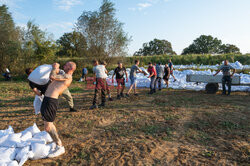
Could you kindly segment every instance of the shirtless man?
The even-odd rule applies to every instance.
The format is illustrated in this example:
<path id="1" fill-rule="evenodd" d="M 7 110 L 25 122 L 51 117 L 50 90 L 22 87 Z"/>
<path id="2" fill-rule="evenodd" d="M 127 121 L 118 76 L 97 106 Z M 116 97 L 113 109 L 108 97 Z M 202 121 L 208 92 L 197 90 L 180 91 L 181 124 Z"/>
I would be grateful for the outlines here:
<path id="1" fill-rule="evenodd" d="M 58 97 L 63 91 L 69 87 L 72 81 L 72 75 L 76 68 L 76 64 L 73 62 L 67 62 L 64 66 L 65 75 L 58 75 L 60 65 L 57 63 L 52 64 L 53 68 L 50 75 L 50 78 L 52 81 L 49 85 L 45 93 L 45 96 L 42 103 L 41 110 L 41 114 L 44 121 L 44 123 L 45 131 L 49 133 L 53 140 L 57 145 L 56 150 L 51 153 L 47 156 L 51 158 L 56 157 L 64 153 L 65 153 L 65 149 L 62 145 L 62 143 L 59 137 L 55 126 L 53 123 L 55 119 L 57 110 L 58 108 Z"/>

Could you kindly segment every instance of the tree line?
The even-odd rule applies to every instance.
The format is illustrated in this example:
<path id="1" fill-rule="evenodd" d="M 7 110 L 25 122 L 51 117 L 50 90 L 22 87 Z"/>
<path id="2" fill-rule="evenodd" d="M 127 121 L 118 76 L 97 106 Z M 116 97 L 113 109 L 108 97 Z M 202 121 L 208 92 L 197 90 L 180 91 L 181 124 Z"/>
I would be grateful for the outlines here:
<path id="1" fill-rule="evenodd" d="M 210 35 L 201 35 L 201 36 L 194 40 L 193 43 L 186 48 L 182 51 L 182 55 L 193 54 L 231 54 L 229 53 L 241 54 L 240 49 L 236 46 L 232 44 L 223 44 L 222 41 L 217 38 Z M 144 46 L 134 53 L 134 56 L 143 56 L 162 55 L 176 55 L 172 48 L 172 44 L 168 41 L 164 40 L 155 39 L 151 41 L 142 45 Z"/>
<path id="2" fill-rule="evenodd" d="M 110 63 L 112 59 L 118 60 L 111 57 L 122 57 L 126 56 L 126 50 L 131 38 L 123 29 L 123 24 L 116 17 L 116 10 L 113 3 L 109 0 L 104 0 L 98 10 L 92 11 L 83 11 L 79 17 L 72 32 L 64 33 L 58 40 L 54 40 L 53 35 L 43 30 L 32 20 L 28 21 L 26 27 L 18 27 L 13 20 L 12 15 L 6 5 L 0 6 L 0 72 L 4 72 L 5 68 L 16 71 L 22 70 L 28 67 L 35 67 L 40 64 L 47 63 L 57 60 L 61 57 L 77 58 L 79 57 L 84 59 L 86 64 L 94 59 L 100 60 L 105 60 Z M 211 36 L 201 35 L 200 37 L 194 40 L 192 44 L 183 50 L 182 54 L 213 54 L 240 53 L 239 47 L 231 44 L 222 44 L 221 40 L 218 39 Z M 152 41 L 143 44 L 143 47 L 134 53 L 134 56 L 172 55 L 176 55 L 176 51 L 173 51 L 172 44 L 166 40 L 153 39 Z"/>
<path id="3" fill-rule="evenodd" d="M 8 6 L 4 5 L 0 6 L 0 71 L 4 71 L 5 67 L 14 70 L 22 69 L 28 67 L 33 67 L 43 63 L 49 63 L 55 60 L 59 57 L 84 57 L 90 61 L 94 58 L 109 61 L 112 56 L 124 56 L 126 53 L 126 49 L 130 39 L 128 35 L 123 29 L 123 24 L 115 17 L 116 11 L 112 2 L 108 0 L 103 0 L 103 1 L 99 9 L 95 11 L 84 11 L 79 17 L 72 32 L 63 34 L 58 40 L 54 40 L 51 34 L 43 30 L 33 21 L 28 21 L 26 27 L 20 27 L 15 25 L 11 14 L 8 10 Z"/>

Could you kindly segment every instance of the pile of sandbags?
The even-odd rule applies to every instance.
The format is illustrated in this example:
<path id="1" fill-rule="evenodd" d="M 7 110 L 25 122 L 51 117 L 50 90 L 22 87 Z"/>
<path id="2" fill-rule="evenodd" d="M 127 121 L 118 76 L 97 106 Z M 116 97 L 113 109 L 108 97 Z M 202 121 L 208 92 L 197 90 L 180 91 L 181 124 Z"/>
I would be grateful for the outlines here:
<path id="1" fill-rule="evenodd" d="M 177 80 L 175 82 L 172 76 L 170 76 L 169 83 L 169 88 L 178 89 L 197 90 L 195 91 L 205 90 L 206 83 L 202 83 L 198 84 L 198 85 L 192 82 L 186 82 L 186 75 L 191 74 L 210 75 L 216 74 L 215 73 L 215 71 L 211 71 L 210 69 L 202 71 L 192 70 L 184 70 L 182 71 L 174 70 L 174 75 Z M 144 74 L 140 73 L 138 74 L 137 75 L 137 87 L 142 88 L 149 88 L 150 86 L 150 77 L 149 79 L 147 74 L 147 76 L 144 76 Z M 244 74 L 240 73 L 242 74 L 234 74 L 236 75 L 240 75 L 241 77 L 241 83 L 245 84 L 250 83 L 250 75 L 248 74 Z M 232 91 L 250 91 L 250 88 L 247 86 L 232 86 Z M 110 71 L 107 81 L 110 86 L 115 85 L 113 86 L 117 86 L 116 80 L 112 85 L 112 75 L 114 71 Z M 127 83 L 126 81 L 126 87 L 129 87 L 130 85 L 130 78 Z M 163 80 L 162 82 L 162 87 L 165 88 L 166 86 L 165 82 Z M 129 77 L 130 69 L 131 68 L 127 68 L 128 77 Z M 219 89 L 223 89 L 222 88 L 220 83 Z M 157 85 L 158 87 L 158 82 Z"/>
<path id="2" fill-rule="evenodd" d="M 48 154 L 54 150 L 56 146 L 56 144 L 51 142 L 53 141 L 49 134 L 45 131 L 40 131 L 36 124 L 34 124 L 34 125 L 30 127 L 19 133 L 14 133 L 13 129 L 10 125 L 9 128 L 5 130 L 0 130 L 0 166 L 21 166 L 29 159 L 35 160 L 45 158 L 49 155 Z"/>

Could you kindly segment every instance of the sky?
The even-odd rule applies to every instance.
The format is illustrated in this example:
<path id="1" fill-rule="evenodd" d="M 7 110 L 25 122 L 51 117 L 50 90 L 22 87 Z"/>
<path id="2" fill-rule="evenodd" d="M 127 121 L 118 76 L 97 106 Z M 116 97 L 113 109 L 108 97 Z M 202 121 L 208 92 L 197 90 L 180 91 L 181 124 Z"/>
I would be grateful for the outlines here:
<path id="1" fill-rule="evenodd" d="M 115 4 L 116 12 L 116 16 L 120 22 L 124 23 L 124 31 L 133 38 L 128 47 L 129 56 L 141 48 L 143 43 L 153 40 L 154 38 L 167 40 L 172 43 L 173 50 L 180 54 L 184 48 L 188 47 L 194 40 L 201 35 L 211 35 L 218 38 L 225 44 L 233 44 L 239 47 L 242 53 L 250 53 L 250 0 L 110 0 Z M 100 6 L 103 0 L 0 0 L 0 5 L 5 4 L 9 7 L 9 11 L 12 13 L 15 23 L 19 26 L 25 26 L 29 20 L 33 20 L 44 30 L 53 34 L 55 40 L 59 38 L 66 32 L 71 32 L 79 16 L 85 11 L 92 11 L 97 10 Z"/>

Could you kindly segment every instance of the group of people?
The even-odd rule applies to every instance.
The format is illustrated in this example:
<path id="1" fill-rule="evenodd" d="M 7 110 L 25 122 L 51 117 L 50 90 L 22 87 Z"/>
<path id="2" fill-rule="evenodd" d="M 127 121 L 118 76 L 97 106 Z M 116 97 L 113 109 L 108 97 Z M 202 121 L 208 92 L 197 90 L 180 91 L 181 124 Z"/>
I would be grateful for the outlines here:
<path id="1" fill-rule="evenodd" d="M 148 70 L 149 74 L 150 74 L 148 78 L 152 79 L 151 80 L 150 85 L 150 90 L 149 94 L 152 94 L 156 92 L 156 86 L 158 82 L 158 89 L 160 90 L 162 89 L 161 84 L 162 86 L 162 80 L 164 80 L 168 89 L 169 83 L 170 74 L 174 79 L 174 83 L 176 80 L 176 79 L 173 73 L 173 64 L 170 58 L 168 65 L 166 63 L 164 68 L 160 62 L 154 66 L 153 65 L 151 62 L 148 65 Z"/>
<path id="2" fill-rule="evenodd" d="M 33 69 L 26 69 L 26 72 L 29 76 L 29 84 L 34 93 L 39 96 L 44 95 L 44 97 L 41 106 L 41 113 L 44 124 L 45 131 L 49 133 L 53 140 L 57 145 L 54 151 L 47 156 L 50 157 L 56 157 L 66 152 L 64 147 L 63 147 L 61 139 L 60 139 L 55 126 L 53 123 L 55 119 L 58 108 L 58 97 L 63 94 L 70 106 L 70 111 L 76 112 L 75 111 L 72 97 L 68 89 L 72 81 L 72 76 L 76 68 L 76 64 L 73 62 L 68 62 L 63 66 L 64 70 L 59 69 L 60 65 L 55 62 L 49 70 L 48 78 L 44 80 L 47 80 L 43 84 L 33 81 L 31 77 Z M 121 97 L 129 97 L 132 90 L 134 91 L 134 95 L 138 95 L 136 92 L 136 87 L 137 73 L 143 73 L 144 75 L 148 75 L 145 71 L 139 68 L 140 61 L 135 59 L 135 64 L 131 68 L 129 78 L 125 67 L 123 66 L 122 62 L 118 62 L 118 66 L 116 67 L 112 76 L 112 83 L 114 83 L 114 76 L 117 83 L 117 99 L 121 99 Z M 109 99 L 112 99 L 109 87 L 106 80 L 108 72 L 106 68 L 106 62 L 101 62 L 100 64 L 97 60 L 93 60 L 93 74 L 94 72 L 96 82 L 95 87 L 93 102 L 90 108 L 93 109 L 100 107 L 104 107 L 106 100 L 106 90 L 109 96 Z M 163 67 L 160 62 L 154 66 L 152 63 L 149 63 L 148 68 L 149 78 L 151 79 L 150 88 L 150 94 L 156 93 L 156 84 L 158 83 L 159 90 L 161 90 L 161 83 L 163 79 L 166 83 L 168 88 L 168 81 L 171 74 L 176 82 L 176 80 L 173 74 L 173 64 L 170 59 L 169 61 L 170 62 Z M 221 70 L 223 73 L 222 83 L 223 87 L 223 94 L 226 94 L 225 85 L 227 82 L 228 86 L 228 95 L 230 95 L 231 89 L 231 83 L 235 70 L 231 65 L 229 65 L 227 60 L 225 60 L 224 63 L 214 75 L 215 77 Z M 128 79 L 130 79 L 131 84 L 126 94 L 124 96 L 125 82 L 128 82 Z M 101 104 L 97 106 L 98 100 L 98 96 L 101 91 Z M 231 75 L 230 70 L 233 69 L 233 73 Z"/>
<path id="3" fill-rule="evenodd" d="M 135 64 L 131 67 L 129 77 L 125 67 L 124 67 L 122 62 L 118 62 L 118 66 L 114 69 L 114 72 L 112 76 L 112 83 L 114 83 L 114 77 L 115 77 L 117 85 L 117 99 L 121 99 L 123 97 L 129 97 L 132 90 L 134 91 L 134 95 L 137 96 L 138 94 L 136 91 L 137 77 L 137 73 L 142 73 L 147 76 L 147 73 L 143 70 L 139 68 L 140 61 L 139 60 L 135 60 Z M 93 60 L 93 72 L 95 76 L 95 81 L 96 81 L 94 97 L 92 105 L 89 109 L 95 109 L 99 107 L 104 107 L 105 105 L 106 100 L 105 93 L 107 91 L 109 100 L 113 101 L 112 100 L 109 86 L 108 86 L 106 78 L 108 77 L 107 74 L 108 72 L 106 68 L 106 62 L 100 62 L 100 64 L 97 60 Z M 155 68 L 152 63 L 149 63 L 148 71 L 150 75 L 147 77 L 151 79 L 150 88 L 150 92 L 148 93 L 152 94 L 156 92 L 156 85 L 158 81 L 158 87 L 160 91 L 161 89 L 161 84 L 163 79 L 166 83 L 168 88 L 168 82 L 170 75 L 172 75 L 174 79 L 175 82 L 176 80 L 173 74 L 173 64 L 171 60 L 170 59 L 168 64 L 167 65 L 166 63 L 164 68 L 160 63 L 158 63 Z M 130 79 L 130 86 L 127 92 L 124 95 L 125 83 L 129 81 L 127 80 Z M 101 104 L 97 105 L 98 97 L 98 96 L 101 92 Z"/>

